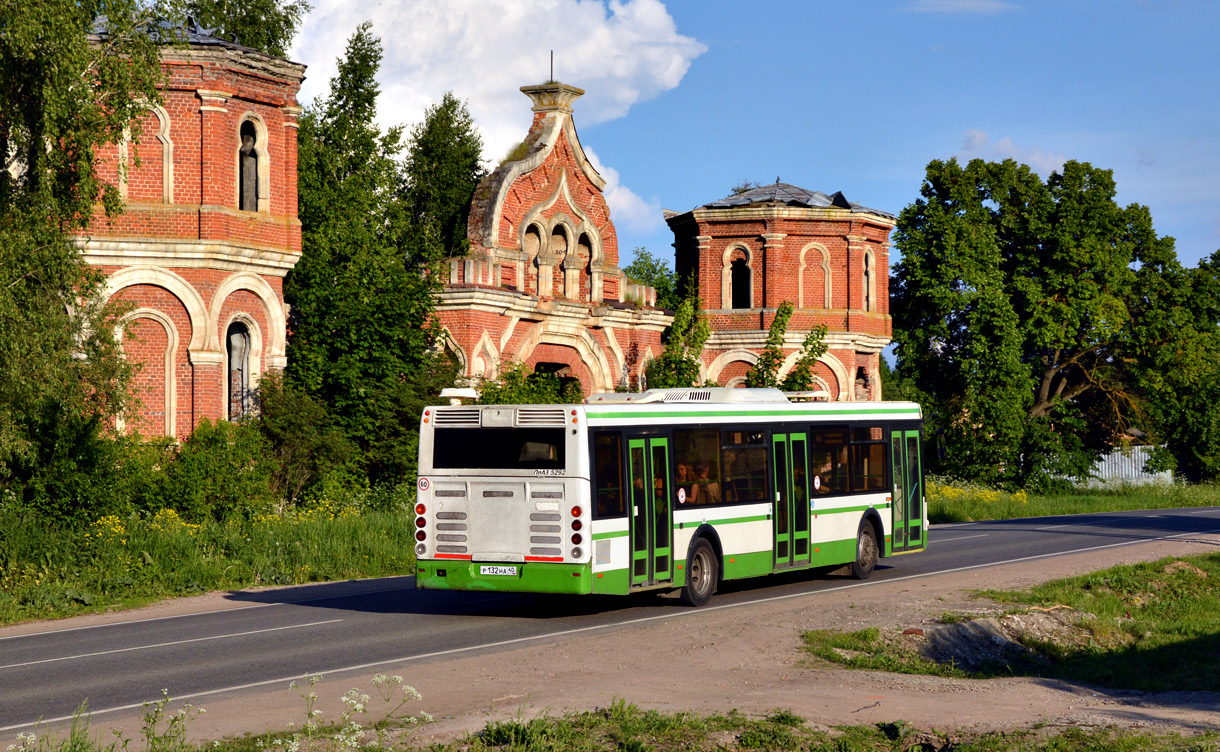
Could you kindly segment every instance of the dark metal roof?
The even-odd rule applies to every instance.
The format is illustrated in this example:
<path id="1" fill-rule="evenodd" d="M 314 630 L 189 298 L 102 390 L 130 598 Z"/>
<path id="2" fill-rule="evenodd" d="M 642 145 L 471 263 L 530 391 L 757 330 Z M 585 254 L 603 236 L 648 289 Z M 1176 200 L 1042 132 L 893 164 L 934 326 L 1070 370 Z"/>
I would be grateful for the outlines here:
<path id="1" fill-rule="evenodd" d="M 150 23 L 148 29 L 149 34 L 155 41 L 169 43 L 177 41 L 187 43 L 193 46 L 217 46 L 247 52 L 263 53 L 259 50 L 238 44 L 234 35 L 232 42 L 218 35 L 226 33 L 219 27 L 210 29 L 203 27 L 194 19 L 188 16 L 184 23 L 179 24 L 163 19 Z M 103 39 L 108 36 L 108 18 L 100 14 L 94 21 L 92 32 L 95 36 Z"/>
<path id="2" fill-rule="evenodd" d="M 868 212 L 891 218 L 896 216 L 891 213 L 870 208 L 848 201 L 840 191 L 829 196 L 819 191 L 811 191 L 794 185 L 778 182 L 756 188 L 709 203 L 702 205 L 702 208 L 724 209 L 756 205 L 783 205 L 796 207 L 841 208 L 856 212 Z"/>

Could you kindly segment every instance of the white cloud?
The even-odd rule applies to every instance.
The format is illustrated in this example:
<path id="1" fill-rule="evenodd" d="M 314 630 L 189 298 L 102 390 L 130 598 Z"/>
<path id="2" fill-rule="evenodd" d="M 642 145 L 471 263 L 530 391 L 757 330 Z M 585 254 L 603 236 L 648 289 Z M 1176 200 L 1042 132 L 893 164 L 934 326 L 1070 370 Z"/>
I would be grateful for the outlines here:
<path id="1" fill-rule="evenodd" d="M 1022 147 L 1017 145 L 1008 137 L 992 142 L 986 132 L 972 128 L 964 133 L 962 139 L 962 148 L 954 155 L 963 161 L 975 158 L 980 158 L 991 161 L 997 161 L 1009 158 L 1028 165 L 1044 176 L 1061 169 L 1067 157 L 1062 153 L 1051 153 L 1037 147 Z"/>
<path id="2" fill-rule="evenodd" d="M 1017 10 L 1018 6 L 999 0 L 914 0 L 909 7 L 913 12 L 948 15 L 968 14 L 981 15 L 997 15 L 1008 11 Z"/>
<path id="3" fill-rule="evenodd" d="M 385 51 L 378 79 L 382 89 L 378 119 L 383 125 L 411 124 L 420 120 L 426 107 L 450 90 L 465 100 L 484 137 L 486 159 L 494 163 L 524 137 L 532 118 L 529 101 L 518 89 L 550 78 L 550 51 L 555 50 L 554 78 L 588 91 L 574 106 L 577 125 L 590 125 L 624 116 L 633 104 L 650 99 L 679 85 L 694 58 L 707 50 L 698 40 L 677 33 L 675 22 L 660 0 L 469 0 L 388 0 L 382 1 L 316 0 L 290 56 L 310 66 L 301 97 L 303 102 L 324 94 L 349 37 L 359 23 L 370 19 Z"/>
<path id="4" fill-rule="evenodd" d="M 606 181 L 604 195 L 611 211 L 611 216 L 617 227 L 624 228 L 640 234 L 648 233 L 659 228 L 662 222 L 662 211 L 659 200 L 655 196 L 646 201 L 628 188 L 620 183 L 618 172 L 612 168 L 604 166 L 591 147 L 584 145 L 584 151 L 595 169 Z M 620 257 L 624 249 L 620 248 Z"/>

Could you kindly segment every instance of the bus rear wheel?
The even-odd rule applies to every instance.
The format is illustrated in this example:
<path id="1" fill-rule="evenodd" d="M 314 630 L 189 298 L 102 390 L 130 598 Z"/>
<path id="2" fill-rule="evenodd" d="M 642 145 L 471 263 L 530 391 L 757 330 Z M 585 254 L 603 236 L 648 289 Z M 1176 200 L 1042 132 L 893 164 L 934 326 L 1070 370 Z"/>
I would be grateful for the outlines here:
<path id="1" fill-rule="evenodd" d="M 856 559 L 851 566 L 851 573 L 854 578 L 860 580 L 867 579 L 873 572 L 877 563 L 879 551 L 875 532 L 871 524 L 866 520 L 861 523 L 858 533 L 856 548 L 857 552 Z"/>
<path id="2" fill-rule="evenodd" d="M 686 561 L 686 581 L 682 588 L 680 598 L 684 604 L 696 607 L 704 605 L 709 602 L 716 589 L 718 582 L 718 564 L 712 547 L 704 538 L 699 538 L 693 543 Z"/>

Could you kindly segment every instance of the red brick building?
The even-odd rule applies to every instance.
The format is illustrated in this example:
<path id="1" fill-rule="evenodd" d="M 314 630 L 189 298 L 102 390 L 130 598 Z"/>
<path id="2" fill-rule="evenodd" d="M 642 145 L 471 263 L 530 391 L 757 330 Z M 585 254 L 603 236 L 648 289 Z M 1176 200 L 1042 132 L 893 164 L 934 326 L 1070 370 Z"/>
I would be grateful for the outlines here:
<path id="1" fill-rule="evenodd" d="M 145 434 L 185 437 L 202 418 L 221 419 L 242 415 L 250 409 L 249 394 L 264 371 L 284 367 L 286 324 L 281 282 L 300 256 L 301 236 L 297 212 L 297 93 L 306 68 L 220 39 L 196 28 L 183 48 L 166 47 L 161 58 L 166 77 L 162 102 L 143 117 L 140 140 L 113 147 L 104 155 L 103 178 L 118 185 L 126 200 L 126 212 L 110 222 L 100 213 L 79 243 L 86 260 L 108 272 L 108 295 L 133 304 L 126 324 L 136 337 L 124 343 L 129 358 L 142 365 L 136 382 L 143 410 L 125 421 Z"/>
<path id="2" fill-rule="evenodd" d="M 619 268 L 617 237 L 603 193 L 605 182 L 586 158 L 572 121 L 572 104 L 584 91 L 558 82 L 521 88 L 533 103 L 534 119 L 522 145 L 477 187 L 469 219 L 470 254 L 451 262 L 448 282 L 439 299 L 436 312 L 446 333 L 445 345 L 461 363 L 461 378 L 468 383 L 495 377 L 509 360 L 580 379 L 586 393 L 638 384 L 645 362 L 661 351 L 660 334 L 672 317 L 655 307 L 655 290 L 629 282 Z"/>
<path id="3" fill-rule="evenodd" d="M 881 399 L 878 355 L 891 339 L 891 321 L 888 310 L 888 239 L 895 222 L 894 215 L 848 202 L 839 192 L 831 196 L 778 182 L 701 206 L 685 213 L 666 212 L 666 219 L 675 236 L 676 268 L 679 280 L 695 273 L 712 332 L 704 352 L 705 377 L 725 386 L 739 386 L 763 347 L 778 305 L 787 300 L 796 307 L 785 338 L 787 359 L 780 371 L 781 378 L 792 367 L 806 333 L 819 324 L 826 324 L 828 350 L 814 369 L 819 388 L 829 392 L 833 400 Z"/>

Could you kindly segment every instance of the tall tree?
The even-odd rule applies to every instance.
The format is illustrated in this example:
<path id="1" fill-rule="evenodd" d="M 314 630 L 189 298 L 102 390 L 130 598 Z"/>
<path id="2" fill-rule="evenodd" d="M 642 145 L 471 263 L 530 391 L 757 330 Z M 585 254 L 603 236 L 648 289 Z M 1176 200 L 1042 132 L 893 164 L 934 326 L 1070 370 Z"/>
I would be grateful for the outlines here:
<path id="1" fill-rule="evenodd" d="M 312 7 L 304 0 L 206 0 L 186 0 L 182 3 L 180 14 L 191 17 L 203 27 L 210 29 L 223 38 L 277 57 L 285 57 L 292 42 L 305 16 Z"/>
<path id="2" fill-rule="evenodd" d="M 665 349 L 660 355 L 647 363 L 645 367 L 646 380 L 649 388 L 673 388 L 698 386 L 703 349 L 710 335 L 710 327 L 702 312 L 701 302 L 696 293 L 692 292 L 676 306 L 673 322 L 664 334 Z"/>
<path id="3" fill-rule="evenodd" d="M 805 391 L 810 389 L 813 383 L 813 366 L 827 350 L 824 340 L 827 329 L 823 324 L 809 331 L 803 340 L 797 359 L 785 377 L 780 380 L 778 373 L 785 359 L 783 349 L 787 331 L 794 309 L 790 301 L 782 301 L 770 326 L 764 348 L 757 361 L 747 373 L 745 385 L 751 388 L 771 387 L 789 391 Z"/>
<path id="4" fill-rule="evenodd" d="M 436 276 L 429 274 L 422 254 L 409 251 L 409 217 L 397 191 L 402 179 L 399 158 L 403 148 L 401 127 L 380 132 L 374 122 L 378 86 L 375 79 L 382 55 L 381 43 L 366 22 L 351 36 L 328 95 L 301 116 L 299 136 L 299 214 L 302 224 L 302 258 L 285 282 L 285 299 L 293 306 L 287 377 L 324 404 L 361 451 L 373 481 L 395 482 L 413 470 L 412 450 L 421 392 L 433 390 L 447 366 L 429 354 L 436 336 L 431 317 Z"/>
<path id="5" fill-rule="evenodd" d="M 632 262 L 623 269 L 630 278 L 656 289 L 656 306 L 672 311 L 677 309 L 682 300 L 678 290 L 676 273 L 661 259 L 653 255 L 643 246 L 634 248 Z M 695 285 L 687 285 L 688 290 Z"/>
<path id="6" fill-rule="evenodd" d="M 1149 427 L 1134 366 L 1132 345 L 1140 329 L 1160 314 L 1140 304 L 1148 286 L 1162 280 L 1160 273 L 1141 276 L 1134 269 L 1143 263 L 1174 259 L 1172 239 L 1157 237 L 1146 207 L 1117 205 L 1111 172 L 1071 161 L 1044 182 L 1030 168 L 1010 160 L 997 163 L 974 160 L 964 167 L 953 160 L 930 162 L 919 200 L 901 212 L 894 240 L 902 252 L 891 286 L 899 371 L 933 402 L 928 408 L 935 425 L 945 433 L 950 452 L 945 470 L 987 481 L 1037 487 L 1058 477 L 1087 474 L 1095 456 L 1135 427 Z"/>
<path id="7" fill-rule="evenodd" d="M 0 224 L 0 489 L 54 514 L 65 516 L 95 509 L 103 479 L 116 464 L 102 431 L 124 406 L 129 372 L 114 334 L 118 311 L 103 301 L 103 275 L 85 263 L 70 237 L 87 226 L 99 201 L 110 215 L 122 210 L 117 188 L 99 177 L 98 149 L 121 140 L 126 131 L 138 136 L 138 119 L 157 96 L 161 73 L 157 43 L 146 32 L 162 9 L 134 0 L 48 0 L 35 6 L 12 2 L 0 3 Z"/>
<path id="8" fill-rule="evenodd" d="M 467 222 L 475 189 L 485 173 L 482 163 L 482 140 L 465 103 L 450 92 L 446 92 L 441 101 L 428 109 L 422 121 L 413 127 L 410 136 L 402 189 L 404 202 L 412 227 L 414 249 L 431 261 L 465 254 L 468 249 Z"/>

